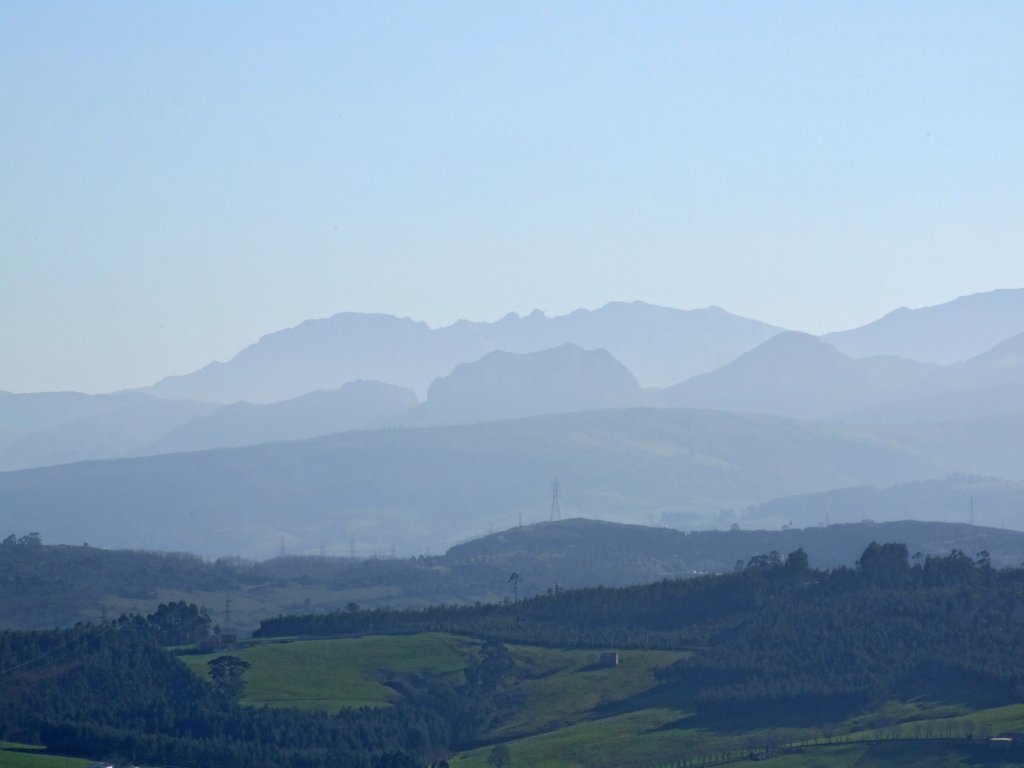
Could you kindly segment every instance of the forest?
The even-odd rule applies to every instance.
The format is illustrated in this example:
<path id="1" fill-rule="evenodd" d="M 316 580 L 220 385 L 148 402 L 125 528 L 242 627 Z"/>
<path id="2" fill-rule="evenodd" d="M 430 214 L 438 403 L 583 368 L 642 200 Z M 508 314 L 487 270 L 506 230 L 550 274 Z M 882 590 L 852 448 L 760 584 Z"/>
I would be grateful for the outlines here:
<path id="1" fill-rule="evenodd" d="M 615 589 L 556 590 L 531 599 L 476 606 L 441 606 L 418 610 L 341 611 L 324 615 L 284 616 L 263 621 L 257 636 L 330 635 L 431 629 L 514 642 L 562 647 L 690 649 L 697 652 L 664 672 L 664 684 L 685 689 L 703 710 L 752 711 L 767 704 L 794 712 L 861 707 L 897 694 L 900 690 L 944 680 L 964 687 L 984 689 L 995 701 L 1010 701 L 1024 692 L 1024 569 L 993 569 L 984 551 L 974 558 L 956 550 L 945 556 L 911 557 L 904 543 L 870 544 L 854 567 L 822 571 L 810 568 L 802 549 L 783 557 L 775 552 L 753 557 L 733 573 Z"/>
<path id="2" fill-rule="evenodd" d="M 370 635 L 437 630 L 483 641 L 458 679 L 418 674 L 401 679 L 401 696 L 390 706 L 325 712 L 240 705 L 247 663 L 229 654 L 214 658 L 208 681 L 196 676 L 176 655 L 186 639 L 209 631 L 210 615 L 192 603 L 165 604 L 148 616 L 126 614 L 100 625 L 83 624 L 67 630 L 0 632 L 0 719 L 3 739 L 42 744 L 59 753 L 186 766 L 353 766 L 378 768 L 427 765 L 474 746 L 502 714 L 504 681 L 516 666 L 507 645 L 563 648 L 678 649 L 687 653 L 657 672 L 657 689 L 713 720 L 751 718 L 767 711 L 784 721 L 818 725 L 938 686 L 948 691 L 976 692 L 990 707 L 1019 700 L 1024 690 L 1024 569 L 993 569 L 985 552 L 973 558 L 957 550 L 945 556 L 911 557 L 904 543 L 870 544 L 852 569 L 813 570 L 804 551 L 756 555 L 727 574 L 620 588 L 553 589 L 546 595 L 498 603 L 399 610 L 361 610 L 356 606 L 329 614 L 281 616 L 263 621 L 258 637 Z"/>
<path id="3" fill-rule="evenodd" d="M 733 570 L 739 559 L 745 563 L 759 552 L 804 550 L 816 568 L 851 567 L 871 540 L 905 541 L 911 551 L 934 555 L 956 549 L 972 553 L 988 550 L 993 567 L 1017 566 L 1024 558 L 1024 533 L 962 524 L 930 522 L 856 523 L 772 531 L 746 530 L 684 531 L 580 519 L 571 519 L 510 529 L 459 545 L 442 555 L 405 558 L 283 555 L 259 563 L 234 557 L 208 560 L 188 554 L 45 544 L 38 534 L 8 535 L 0 544 L 0 603 L 10 608 L 0 616 L 0 629 L 33 629 L 68 627 L 80 622 L 97 622 L 124 612 L 149 613 L 161 603 L 182 600 L 206 605 L 218 622 L 245 632 L 255 629 L 262 618 L 279 614 L 330 612 L 353 603 L 370 608 L 501 602 L 502 598 L 533 597 L 554 588 L 617 587 Z M 222 612 L 229 598 L 231 613 Z"/>
<path id="4" fill-rule="evenodd" d="M 243 707 L 236 701 L 244 685 L 240 678 L 246 664 L 229 655 L 211 661 L 212 683 L 201 680 L 159 642 L 160 634 L 153 617 L 126 616 L 105 626 L 80 626 L 70 630 L 0 633 L 0 717 L 4 740 L 43 744 L 57 753 L 124 761 L 191 766 L 294 766 L 304 768 L 341 765 L 371 768 L 401 768 L 425 765 L 460 744 L 470 743 L 493 714 L 493 696 L 510 667 L 507 650 L 499 643 L 485 644 L 461 683 L 455 686 L 434 678 L 409 680 L 401 702 L 392 707 L 343 710 L 334 714 L 283 709 Z"/>

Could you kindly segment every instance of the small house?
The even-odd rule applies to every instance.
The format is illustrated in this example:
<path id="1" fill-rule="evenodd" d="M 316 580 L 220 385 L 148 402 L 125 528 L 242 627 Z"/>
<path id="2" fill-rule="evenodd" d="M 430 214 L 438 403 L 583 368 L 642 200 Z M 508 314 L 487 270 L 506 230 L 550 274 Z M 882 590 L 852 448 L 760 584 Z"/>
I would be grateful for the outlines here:
<path id="1" fill-rule="evenodd" d="M 602 667 L 616 667 L 620 661 L 618 652 L 604 652 L 600 654 L 598 664 Z"/>

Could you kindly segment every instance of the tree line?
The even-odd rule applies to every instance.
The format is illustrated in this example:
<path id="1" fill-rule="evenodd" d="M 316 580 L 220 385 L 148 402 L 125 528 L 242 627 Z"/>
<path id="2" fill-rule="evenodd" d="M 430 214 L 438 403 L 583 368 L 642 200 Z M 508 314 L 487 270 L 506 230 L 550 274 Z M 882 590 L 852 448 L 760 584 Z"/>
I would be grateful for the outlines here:
<path id="1" fill-rule="evenodd" d="M 162 623 L 172 612 L 186 618 L 193 612 L 178 605 L 148 617 L 126 616 L 104 626 L 81 625 L 67 630 L 0 633 L 0 735 L 6 740 L 42 744 L 59 753 L 112 760 L 220 768 L 318 768 L 337 765 L 358 768 L 410 768 L 439 760 L 457 748 L 472 743 L 495 715 L 494 699 L 509 669 L 510 657 L 502 644 L 486 644 L 459 682 L 424 676 L 408 679 L 401 700 L 391 707 L 344 710 L 334 713 L 247 707 L 238 704 L 244 661 L 224 655 L 211 663 L 212 683 L 200 679 L 160 643 Z"/>
<path id="2" fill-rule="evenodd" d="M 784 558 L 777 553 L 756 556 L 728 574 L 615 589 L 597 588 L 558 592 L 512 603 L 284 616 L 262 621 L 258 635 L 335 635 L 410 630 L 440 630 L 511 642 L 573 647 L 692 649 L 694 653 L 663 672 L 661 681 L 707 713 L 755 712 L 767 706 L 820 718 L 878 703 L 909 689 L 978 690 L 994 702 L 1018 700 L 1024 693 L 1024 569 L 993 569 L 985 551 L 972 557 L 956 549 L 945 556 L 911 557 L 905 544 L 870 544 L 854 567 L 823 571 L 811 569 L 801 549 Z"/>

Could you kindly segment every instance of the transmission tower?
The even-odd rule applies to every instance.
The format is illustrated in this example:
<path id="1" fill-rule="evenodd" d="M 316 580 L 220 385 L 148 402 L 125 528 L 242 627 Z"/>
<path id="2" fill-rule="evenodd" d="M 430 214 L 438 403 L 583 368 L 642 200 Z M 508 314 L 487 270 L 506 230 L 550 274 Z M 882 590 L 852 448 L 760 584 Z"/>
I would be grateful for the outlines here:
<path id="1" fill-rule="evenodd" d="M 560 520 L 561 518 L 559 499 L 559 484 L 556 478 L 552 485 L 552 496 L 550 518 L 552 522 Z"/>

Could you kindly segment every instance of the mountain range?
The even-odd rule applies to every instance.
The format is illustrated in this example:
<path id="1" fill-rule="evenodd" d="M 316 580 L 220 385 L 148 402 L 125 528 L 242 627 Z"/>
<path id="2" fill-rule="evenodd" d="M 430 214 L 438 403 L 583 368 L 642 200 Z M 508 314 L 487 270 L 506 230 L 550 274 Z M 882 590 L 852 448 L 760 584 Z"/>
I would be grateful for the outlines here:
<path id="1" fill-rule="evenodd" d="M 421 322 L 386 315 L 342 313 L 326 319 L 314 320 L 265 336 L 225 363 L 215 362 L 191 374 L 166 378 L 145 390 L 158 397 L 228 403 L 242 400 L 263 403 L 295 397 L 316 389 L 333 389 L 355 379 L 373 379 L 411 388 L 422 396 L 435 379 L 450 374 L 457 364 L 478 360 L 489 352 L 534 352 L 570 343 L 583 348 L 607 350 L 647 386 L 663 386 L 718 367 L 782 330 L 774 326 L 730 314 L 719 308 L 683 310 L 655 306 L 641 302 L 613 303 L 595 310 L 580 309 L 566 315 L 550 317 L 538 310 L 524 316 L 512 313 L 493 323 L 462 321 L 435 330 Z"/>
<path id="2" fill-rule="evenodd" d="M 494 528 L 547 519 L 551 510 L 550 482 L 557 476 L 561 487 L 560 508 L 563 513 L 633 523 L 665 522 L 678 527 L 699 528 L 734 519 L 734 512 L 778 497 L 859 485 L 884 485 L 959 472 L 1011 477 L 1024 465 L 1024 418 L 876 429 L 716 411 L 634 408 L 552 415 L 460 426 L 348 432 L 304 441 L 55 466 L 0 474 L 0 531 L 39 531 L 46 539 L 103 546 L 185 550 L 207 555 L 265 556 L 279 550 L 346 552 L 354 540 L 363 552 L 436 552 Z"/>
<path id="3" fill-rule="evenodd" d="M 190 419 L 134 454 L 141 455 L 202 450 L 210 448 L 240 446 L 287 440 L 294 440 L 348 430 L 379 427 L 408 412 L 419 403 L 413 390 L 373 381 L 360 380 L 347 383 L 335 390 L 320 390 L 292 399 L 264 405 L 240 402 L 218 408 Z"/>
<path id="4" fill-rule="evenodd" d="M 215 363 L 189 376 L 168 379 L 145 392 L 92 396 L 76 393 L 0 394 L 0 470 L 314 437 L 345 430 L 453 424 L 600 408 L 656 406 L 708 408 L 865 423 L 917 422 L 987 418 L 1024 411 L 1024 290 L 1003 290 L 967 297 L 923 310 L 899 310 L 864 328 L 818 338 L 733 316 L 716 308 L 682 311 L 638 303 L 616 303 L 559 317 L 510 315 L 493 324 L 461 322 L 435 331 L 421 323 L 385 316 L 346 314 L 307 323 L 266 337 L 225 364 Z M 968 358 L 942 364 L 886 354 L 857 357 L 843 351 L 887 351 L 886 334 L 903 340 L 898 351 L 927 359 L 951 327 L 957 328 L 954 349 Z M 422 385 L 432 374 L 423 404 L 407 387 L 383 383 L 392 377 Z M 299 392 L 296 397 L 264 403 L 261 399 L 283 391 Z M 359 373 L 380 375 L 384 380 L 340 380 Z M 166 399 L 187 391 L 210 401 Z M 675 382 L 668 379 L 710 366 L 711 370 Z M 333 382 L 331 389 L 316 389 L 317 382 Z M 1000 339 L 990 350 L 980 346 L 992 339 Z"/>
<path id="5" fill-rule="evenodd" d="M 1024 331 L 1024 288 L 997 290 L 960 297 L 944 304 L 917 309 L 899 308 L 864 326 L 850 330 L 826 334 L 822 338 L 851 357 L 858 358 L 880 355 L 891 355 L 925 362 L 949 364 L 981 354 L 1011 336 Z"/>
<path id="6" fill-rule="evenodd" d="M 436 379 L 430 386 L 426 401 L 410 419 L 411 424 L 459 424 L 558 413 L 639 406 L 645 403 L 644 392 L 631 372 L 605 350 L 585 350 L 573 344 L 565 344 L 551 349 L 528 353 L 491 352 L 476 362 L 459 364 L 450 375 Z"/>
<path id="7" fill-rule="evenodd" d="M 355 539 L 373 550 L 436 551 L 518 518 L 545 519 L 551 479 L 562 480 L 566 512 L 621 521 L 700 527 L 718 525 L 780 497 L 923 480 L 957 472 L 1020 480 L 1024 455 L 1024 333 L 1024 289 L 968 297 L 924 310 L 897 311 L 863 329 L 820 337 L 790 332 L 713 309 L 685 311 L 621 303 L 558 317 L 510 315 L 493 324 L 461 322 L 440 330 L 394 317 L 345 314 L 270 335 L 232 359 L 141 392 L 0 394 L 0 469 L 0 494 L 0 525 L 11 531 L 41 530 L 50 540 L 263 556 L 284 546 L 301 551 L 344 548 Z M 954 326 L 959 328 L 945 355 L 935 361 L 935 343 Z M 758 513 L 780 525 L 788 512 L 779 508 Z M 811 515 L 832 500 L 814 496 Z M 298 395 L 264 403 L 289 391 Z"/>
<path id="8" fill-rule="evenodd" d="M 216 409 L 216 405 L 184 400 L 166 400 L 136 392 L 94 395 L 71 392 L 55 392 L 16 394 L 0 391 L 0 471 L 124 456 L 143 449 L 191 419 L 206 416 Z"/>
<path id="9" fill-rule="evenodd" d="M 785 331 L 719 369 L 693 378 L 659 392 L 658 401 L 667 406 L 709 408 L 810 418 L 870 422 L 958 420 L 1024 412 L 1024 333 L 1019 333 L 978 356 L 945 366 L 886 356 L 853 359 L 823 339 L 806 334 Z"/>

